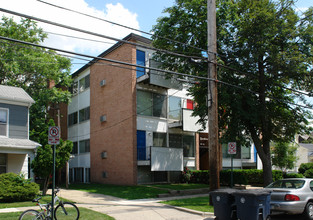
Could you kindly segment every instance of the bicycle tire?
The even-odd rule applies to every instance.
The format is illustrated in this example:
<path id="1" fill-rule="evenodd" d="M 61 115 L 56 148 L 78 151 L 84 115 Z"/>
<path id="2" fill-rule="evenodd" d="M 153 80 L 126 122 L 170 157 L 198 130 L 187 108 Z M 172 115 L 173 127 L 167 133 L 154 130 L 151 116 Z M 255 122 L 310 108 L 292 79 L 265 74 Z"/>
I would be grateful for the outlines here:
<path id="1" fill-rule="evenodd" d="M 54 215 L 56 220 L 78 220 L 80 215 L 80 213 L 78 207 L 72 203 L 68 202 L 62 202 L 64 203 L 60 203 L 55 209 L 55 211 Z"/>
<path id="2" fill-rule="evenodd" d="M 36 210 L 29 209 L 31 210 L 27 210 L 22 213 L 19 218 L 19 220 L 43 220 L 42 215 Z"/>

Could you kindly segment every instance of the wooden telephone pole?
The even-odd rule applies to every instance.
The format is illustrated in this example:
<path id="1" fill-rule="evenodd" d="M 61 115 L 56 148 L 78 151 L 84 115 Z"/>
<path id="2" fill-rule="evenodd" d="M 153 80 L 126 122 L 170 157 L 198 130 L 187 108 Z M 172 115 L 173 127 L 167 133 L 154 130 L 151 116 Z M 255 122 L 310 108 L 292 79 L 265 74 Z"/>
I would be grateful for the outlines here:
<path id="1" fill-rule="evenodd" d="M 210 187 L 210 190 L 214 190 L 219 188 L 220 184 L 219 172 L 220 170 L 220 153 L 218 139 L 218 110 L 217 87 L 217 82 L 215 81 L 217 78 L 216 58 L 217 46 L 216 39 L 217 41 L 216 28 L 216 4 L 215 0 L 207 0 L 207 23 L 208 45 L 208 100 L 208 117 L 209 147 Z"/>

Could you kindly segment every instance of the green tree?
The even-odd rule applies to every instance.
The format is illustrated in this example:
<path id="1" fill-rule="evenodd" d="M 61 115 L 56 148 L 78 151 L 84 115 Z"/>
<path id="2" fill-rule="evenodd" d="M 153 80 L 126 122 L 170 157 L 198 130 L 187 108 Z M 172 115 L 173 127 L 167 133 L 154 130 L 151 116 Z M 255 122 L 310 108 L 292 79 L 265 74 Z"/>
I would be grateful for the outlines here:
<path id="1" fill-rule="evenodd" d="M 47 144 L 46 144 L 37 148 L 36 155 L 34 159 L 31 164 L 31 167 L 36 175 L 44 179 L 43 188 L 43 194 L 45 195 L 48 189 L 48 187 L 53 171 L 53 150 L 51 145 Z M 72 151 L 73 144 L 72 142 L 68 140 L 64 141 L 60 138 L 60 144 L 56 146 L 56 153 L 55 162 L 56 160 L 55 166 L 56 170 L 63 168 L 66 163 L 69 159 L 70 158 L 70 154 Z M 48 133 L 47 131 L 49 126 L 54 126 L 54 124 L 53 120 L 50 120 L 46 126 L 47 126 L 47 130 L 43 130 L 40 134 L 40 138 L 45 139 L 43 140 L 48 140 Z"/>
<path id="2" fill-rule="evenodd" d="M 58 55 L 55 51 L 43 49 L 25 44 L 13 43 L 9 41 L 1 40 L 0 55 L 0 84 L 19 87 L 23 88 L 35 101 L 30 110 L 30 139 L 34 140 L 42 145 L 38 149 L 35 160 L 32 166 L 34 173 L 38 176 L 45 178 L 45 188 L 48 183 L 48 178 L 51 172 L 52 163 L 51 146 L 48 145 L 48 139 L 47 135 L 50 116 L 49 113 L 49 108 L 62 103 L 68 103 L 70 99 L 71 95 L 67 90 L 71 83 L 70 69 L 71 65 L 70 59 Z M 0 23 L 0 35 L 6 37 L 15 39 L 35 44 L 42 44 L 47 37 L 47 35 L 35 22 L 28 19 L 23 19 L 18 23 L 11 18 L 3 17 Z M 61 143 L 57 148 L 57 155 L 62 158 L 57 157 L 58 169 L 69 159 L 69 155 L 71 151 L 71 144 L 67 141 L 61 141 Z"/>
<path id="3" fill-rule="evenodd" d="M 71 64 L 69 59 L 59 55 L 54 51 L 39 48 L 23 44 L 13 43 L 1 39 L 0 56 L 0 84 L 19 87 L 23 88 L 35 101 L 30 110 L 30 139 L 38 142 L 45 146 L 45 141 L 37 137 L 44 128 L 49 118 L 47 111 L 50 105 L 61 103 L 68 103 L 71 96 L 69 92 L 63 89 L 69 87 L 71 83 L 70 70 Z M 35 22 L 28 19 L 22 19 L 20 23 L 16 23 L 12 18 L 3 17 L 0 23 L 0 35 L 6 37 L 20 40 L 35 44 L 42 44 L 48 35 L 40 28 L 39 28 Z M 56 84 L 54 87 L 49 86 L 50 83 Z"/>
<path id="4" fill-rule="evenodd" d="M 296 133 L 307 133 L 308 118 L 312 116 L 307 109 L 292 104 L 300 100 L 303 104 L 308 104 L 303 94 L 293 91 L 298 90 L 312 92 L 312 58 L 311 54 L 313 38 L 313 8 L 308 9 L 303 16 L 298 15 L 293 6 L 294 0 L 217 0 L 217 34 L 218 56 L 218 77 L 220 81 L 244 88 L 240 89 L 220 83 L 218 88 L 219 92 L 218 100 L 219 106 L 219 127 L 222 135 L 221 142 L 236 140 L 240 145 L 252 139 L 262 161 L 264 174 L 264 184 L 266 185 L 272 182 L 270 142 L 290 142 Z M 207 0 L 176 0 L 176 5 L 166 9 L 164 17 L 159 18 L 157 23 L 154 27 L 153 45 L 157 48 L 173 50 L 191 56 L 203 57 L 203 52 L 196 48 L 207 48 Z M 207 76 L 207 63 L 195 63 L 193 59 L 158 52 L 155 59 L 161 62 L 163 68 L 198 76 Z M 194 111 L 194 115 L 200 116 L 199 122 L 203 124 L 207 123 L 207 112 L 206 97 L 207 91 L 206 82 L 200 80 L 200 84 L 193 85 L 189 90 L 198 104 Z M 190 47 L 177 42 L 185 42 L 195 47 Z M 175 42 L 166 40 L 172 38 Z"/>
<path id="5" fill-rule="evenodd" d="M 272 148 L 272 163 L 273 165 L 278 167 L 284 172 L 288 171 L 286 170 L 289 169 L 293 169 L 297 160 L 296 152 L 298 147 L 290 145 L 290 143 L 278 142 L 280 143 L 275 143 L 273 147 Z"/>

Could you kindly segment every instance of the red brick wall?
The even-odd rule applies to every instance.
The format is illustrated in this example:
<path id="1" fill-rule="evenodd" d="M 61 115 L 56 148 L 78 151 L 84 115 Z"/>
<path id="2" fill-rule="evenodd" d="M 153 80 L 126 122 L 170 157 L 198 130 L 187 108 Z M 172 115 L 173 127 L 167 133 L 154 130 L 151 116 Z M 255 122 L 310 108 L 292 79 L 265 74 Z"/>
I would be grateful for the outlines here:
<path id="1" fill-rule="evenodd" d="M 101 65 L 100 62 L 108 64 L 107 62 L 101 61 L 95 64 L 90 67 L 90 162 L 91 182 L 132 185 L 137 183 L 137 168 L 136 145 L 136 74 L 135 66 L 132 71 L 130 66 L 123 66 L 127 68 L 120 68 L 107 65 Z M 135 64 L 136 60 L 136 47 L 124 44 L 113 51 L 104 58 L 112 59 Z M 100 123 L 100 115 L 106 115 L 107 121 Z M 107 158 L 102 160 L 101 155 L 103 151 L 107 152 Z M 106 85 L 101 88 L 100 83 L 102 79 L 106 80 Z M 103 172 L 106 172 L 107 177 L 103 178 Z"/>

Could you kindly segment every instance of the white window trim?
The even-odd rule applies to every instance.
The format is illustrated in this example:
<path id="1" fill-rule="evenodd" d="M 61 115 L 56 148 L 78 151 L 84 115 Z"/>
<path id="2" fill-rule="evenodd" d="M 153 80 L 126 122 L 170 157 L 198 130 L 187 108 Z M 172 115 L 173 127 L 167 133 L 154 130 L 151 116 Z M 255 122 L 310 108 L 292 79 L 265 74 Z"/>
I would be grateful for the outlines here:
<path id="1" fill-rule="evenodd" d="M 9 109 L 7 108 L 0 108 L 0 111 L 3 110 L 7 112 L 7 122 L 6 131 L 6 135 L 0 135 L 0 137 L 9 137 Z"/>

